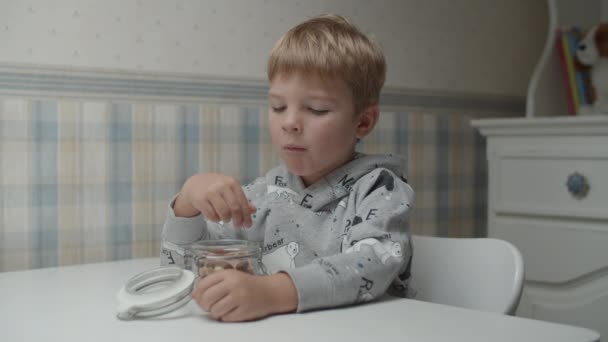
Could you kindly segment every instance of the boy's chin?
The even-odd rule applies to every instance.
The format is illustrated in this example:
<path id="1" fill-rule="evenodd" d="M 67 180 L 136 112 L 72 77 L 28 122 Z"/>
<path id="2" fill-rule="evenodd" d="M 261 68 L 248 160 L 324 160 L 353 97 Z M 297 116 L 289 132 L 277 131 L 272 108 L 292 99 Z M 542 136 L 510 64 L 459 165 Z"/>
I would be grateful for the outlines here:
<path id="1" fill-rule="evenodd" d="M 296 176 L 302 177 L 306 177 L 312 174 L 312 172 L 310 172 L 310 169 L 301 165 L 295 165 L 292 163 L 286 162 L 284 163 L 288 171 L 292 174 Z"/>
<path id="2" fill-rule="evenodd" d="M 306 172 L 303 168 L 296 167 L 293 167 L 286 163 L 286 167 L 291 174 L 301 177 L 304 177 L 310 173 Z"/>

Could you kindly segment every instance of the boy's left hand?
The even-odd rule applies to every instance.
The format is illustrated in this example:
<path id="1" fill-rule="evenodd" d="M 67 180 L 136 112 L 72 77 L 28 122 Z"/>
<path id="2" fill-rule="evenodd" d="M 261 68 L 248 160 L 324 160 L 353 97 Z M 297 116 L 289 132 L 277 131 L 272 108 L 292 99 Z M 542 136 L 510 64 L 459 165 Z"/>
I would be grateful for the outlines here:
<path id="1" fill-rule="evenodd" d="M 201 308 L 208 312 L 213 318 L 223 321 L 247 321 L 265 317 L 272 314 L 294 311 L 297 307 L 297 292 L 289 276 L 283 273 L 279 273 L 268 276 L 258 276 L 235 270 L 226 270 L 213 273 L 200 280 L 192 294 L 193 298 Z"/>

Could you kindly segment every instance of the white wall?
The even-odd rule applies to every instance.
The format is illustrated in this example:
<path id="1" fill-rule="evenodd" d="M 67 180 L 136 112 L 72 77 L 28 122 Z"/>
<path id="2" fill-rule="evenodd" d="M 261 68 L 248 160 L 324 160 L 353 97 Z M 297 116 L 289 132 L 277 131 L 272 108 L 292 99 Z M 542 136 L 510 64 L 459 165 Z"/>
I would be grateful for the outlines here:
<path id="1" fill-rule="evenodd" d="M 606 0 L 556 0 L 558 22 L 560 26 L 575 25 L 584 28 L 592 25 L 599 21 L 602 16 L 605 5 L 608 1 Z"/>
<path id="2" fill-rule="evenodd" d="M 482 0 L 381 0 L 377 1 L 359 0 L 180 0 L 176 1 L 160 0 L 0 0 L 0 63 L 134 70 L 236 78 L 265 79 L 265 59 L 271 47 L 284 31 L 307 17 L 326 12 L 335 12 L 349 17 L 365 31 L 375 36 L 384 47 L 389 65 L 388 86 L 428 90 L 524 96 L 532 70 L 540 54 L 546 34 L 547 17 L 545 1 L 513 0 L 490 1 Z"/>

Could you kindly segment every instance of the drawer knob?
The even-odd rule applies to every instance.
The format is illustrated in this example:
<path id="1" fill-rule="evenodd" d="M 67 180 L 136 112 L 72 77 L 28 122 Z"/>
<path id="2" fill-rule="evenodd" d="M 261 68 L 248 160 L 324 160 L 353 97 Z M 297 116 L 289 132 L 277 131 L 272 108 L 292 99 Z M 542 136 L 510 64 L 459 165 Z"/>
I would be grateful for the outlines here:
<path id="1" fill-rule="evenodd" d="M 569 192 L 575 197 L 580 198 L 584 198 L 587 194 L 589 190 L 589 184 L 587 178 L 583 175 L 577 172 L 574 172 L 568 176 L 566 184 Z"/>

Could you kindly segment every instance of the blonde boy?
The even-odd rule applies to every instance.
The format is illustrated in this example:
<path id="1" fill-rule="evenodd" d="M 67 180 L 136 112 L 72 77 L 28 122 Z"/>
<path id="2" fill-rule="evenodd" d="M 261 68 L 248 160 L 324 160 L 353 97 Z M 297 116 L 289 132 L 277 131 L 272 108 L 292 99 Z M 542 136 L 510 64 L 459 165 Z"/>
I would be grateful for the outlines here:
<path id="1" fill-rule="evenodd" d="M 399 295 L 406 295 L 412 251 L 407 220 L 414 193 L 405 180 L 403 159 L 388 155 L 365 155 L 355 152 L 356 143 L 372 131 L 379 117 L 378 99 L 385 77 L 385 61 L 380 49 L 344 18 L 334 15 L 323 15 L 306 21 L 288 31 L 275 45 L 268 62 L 270 131 L 273 143 L 283 163 L 248 186 L 242 187 L 235 179 L 219 174 L 201 173 L 190 177 L 172 203 L 163 230 L 161 258 L 164 264 L 184 262 L 180 257 L 180 247 L 198 240 L 234 238 L 238 229 L 248 240 L 257 241 L 263 246 L 263 261 L 270 274 L 265 276 L 255 276 L 234 270 L 216 272 L 200 280 L 193 294 L 195 301 L 214 318 L 225 321 L 251 320 L 274 314 L 352 304 L 377 298 L 388 290 Z"/>

